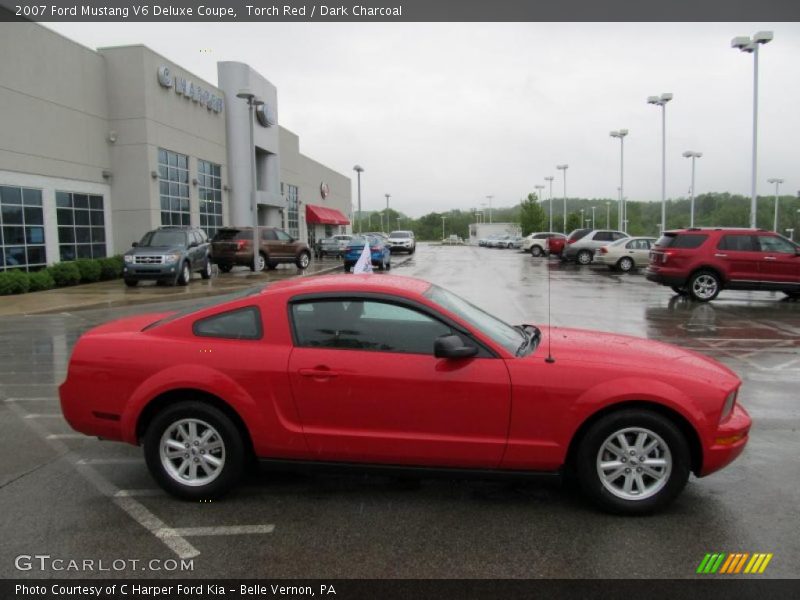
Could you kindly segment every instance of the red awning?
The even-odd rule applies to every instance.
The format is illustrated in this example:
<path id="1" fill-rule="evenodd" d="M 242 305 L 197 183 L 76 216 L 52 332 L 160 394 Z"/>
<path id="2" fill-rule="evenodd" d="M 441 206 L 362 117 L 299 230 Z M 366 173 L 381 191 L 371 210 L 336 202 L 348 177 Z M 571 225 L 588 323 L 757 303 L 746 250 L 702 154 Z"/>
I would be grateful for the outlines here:
<path id="1" fill-rule="evenodd" d="M 347 225 L 351 223 L 348 218 L 339 211 L 335 209 L 314 205 L 306 205 L 306 219 L 308 223 L 315 223 L 335 225 Z"/>

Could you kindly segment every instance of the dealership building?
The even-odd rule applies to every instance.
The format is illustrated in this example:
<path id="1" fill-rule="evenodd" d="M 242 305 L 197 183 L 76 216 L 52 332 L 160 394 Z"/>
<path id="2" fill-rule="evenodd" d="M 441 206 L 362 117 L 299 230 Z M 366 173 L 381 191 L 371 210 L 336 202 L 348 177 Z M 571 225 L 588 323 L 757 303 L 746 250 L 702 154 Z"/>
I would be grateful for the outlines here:
<path id="1" fill-rule="evenodd" d="M 291 236 L 311 243 L 327 235 L 349 232 L 352 212 L 350 179 L 300 153 L 298 135 L 279 126 L 277 88 L 244 62 L 218 62 L 218 86 L 205 81 L 144 46 L 136 45 L 91 50 L 35 23 L 0 23 L 0 268 L 34 269 L 63 260 L 109 256 L 123 252 L 147 231 L 165 225 L 191 225 L 203 228 L 211 237 L 219 227 L 253 225 L 252 182 L 255 178 L 258 224 L 284 228 Z M 238 94 L 245 89 L 263 103 L 251 109 Z"/>

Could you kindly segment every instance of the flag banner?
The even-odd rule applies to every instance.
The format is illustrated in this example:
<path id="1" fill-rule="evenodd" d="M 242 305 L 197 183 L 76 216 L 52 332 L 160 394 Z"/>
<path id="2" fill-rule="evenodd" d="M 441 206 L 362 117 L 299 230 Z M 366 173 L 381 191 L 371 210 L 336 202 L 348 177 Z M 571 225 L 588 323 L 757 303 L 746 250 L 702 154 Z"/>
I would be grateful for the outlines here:
<path id="1" fill-rule="evenodd" d="M 370 245 L 366 239 L 364 247 L 360 256 L 353 269 L 353 274 L 364 273 L 373 273 Z"/>

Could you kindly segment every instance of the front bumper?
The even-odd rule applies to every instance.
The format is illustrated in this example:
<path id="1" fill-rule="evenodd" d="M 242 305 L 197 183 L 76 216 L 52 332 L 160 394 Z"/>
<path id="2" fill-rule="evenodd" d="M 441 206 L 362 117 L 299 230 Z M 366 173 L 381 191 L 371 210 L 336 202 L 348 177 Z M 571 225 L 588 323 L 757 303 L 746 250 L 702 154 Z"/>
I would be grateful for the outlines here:
<path id="1" fill-rule="evenodd" d="M 729 418 L 718 426 L 710 445 L 704 449 L 703 464 L 699 476 L 705 476 L 718 470 L 729 464 L 741 454 L 749 439 L 749 431 L 752 424 L 752 420 L 746 410 L 736 402 Z"/>
<path id="2" fill-rule="evenodd" d="M 180 262 L 169 264 L 147 265 L 138 264 L 125 264 L 123 267 L 123 277 L 128 279 L 151 280 L 167 280 L 177 277 Z"/>

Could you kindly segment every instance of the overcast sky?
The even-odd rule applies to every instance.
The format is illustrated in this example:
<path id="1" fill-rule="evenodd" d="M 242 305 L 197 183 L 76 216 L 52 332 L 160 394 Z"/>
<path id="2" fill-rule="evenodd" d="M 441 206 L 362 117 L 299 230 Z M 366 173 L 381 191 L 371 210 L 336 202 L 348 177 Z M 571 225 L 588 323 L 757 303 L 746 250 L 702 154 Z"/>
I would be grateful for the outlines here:
<path id="1" fill-rule="evenodd" d="M 724 191 L 749 195 L 751 170 L 753 57 L 730 48 L 731 37 L 772 29 L 776 38 L 760 52 L 759 194 L 772 193 L 769 177 L 784 177 L 783 193 L 800 191 L 800 23 L 627 24 L 361 24 L 271 23 L 245 24 L 58 23 L 46 25 L 89 47 L 142 43 L 216 85 L 216 61 L 233 60 L 248 63 L 278 87 L 279 124 L 300 135 L 301 152 L 349 176 L 355 163 L 362 164 L 362 203 L 365 210 L 384 208 L 384 193 L 392 194 L 391 206 L 415 217 L 434 210 L 478 207 L 492 193 L 494 206 L 511 206 L 549 175 L 555 175 L 554 197 L 563 195 L 562 180 L 554 165 L 567 162 L 567 196 L 616 198 L 619 181 L 619 141 L 608 137 L 611 129 L 626 128 L 631 132 L 625 140 L 625 196 L 632 200 L 661 200 L 661 109 L 646 103 L 647 96 L 672 91 L 675 99 L 667 105 L 667 197 L 685 196 L 690 186 L 690 161 L 680 156 L 685 149 L 704 152 L 697 164 L 697 192 Z"/>

